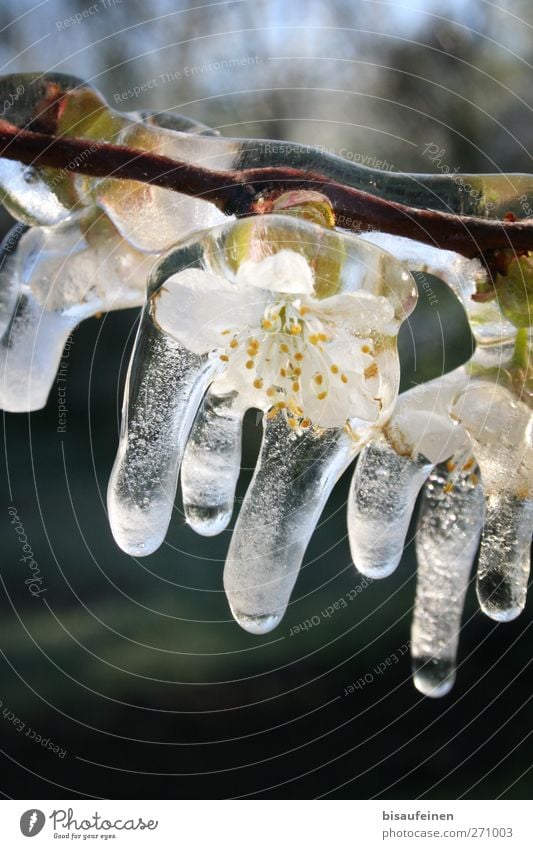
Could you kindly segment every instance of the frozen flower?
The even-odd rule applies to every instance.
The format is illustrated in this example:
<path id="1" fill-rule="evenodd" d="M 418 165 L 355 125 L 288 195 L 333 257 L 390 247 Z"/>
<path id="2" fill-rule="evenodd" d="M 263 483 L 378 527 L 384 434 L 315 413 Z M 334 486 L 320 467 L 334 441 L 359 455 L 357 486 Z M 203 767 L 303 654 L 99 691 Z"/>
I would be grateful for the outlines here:
<path id="1" fill-rule="evenodd" d="M 109 487 L 109 514 L 115 538 L 122 548 L 131 554 L 149 554 L 162 543 L 169 525 L 180 466 L 187 520 L 202 534 L 218 533 L 229 521 L 240 460 L 241 417 L 249 406 L 264 410 L 264 437 L 258 464 L 234 531 L 225 570 L 225 586 L 234 615 L 245 628 L 259 634 L 271 629 L 283 615 L 308 541 L 334 483 L 365 442 L 385 424 L 396 400 L 399 378 L 396 338 L 399 326 L 415 304 L 414 281 L 402 265 L 385 252 L 353 236 L 341 234 L 297 218 L 271 215 L 217 227 L 184 241 L 160 261 L 153 274 L 148 301 L 130 367 L 120 445 Z"/>
<path id="2" fill-rule="evenodd" d="M 416 685 L 424 694 L 442 695 L 452 687 L 464 597 L 474 559 L 481 539 L 477 573 L 477 592 L 483 612 L 499 622 L 515 618 L 524 608 L 529 571 L 533 510 L 533 424 L 530 357 L 531 331 L 527 327 L 518 329 L 498 310 L 498 302 L 473 301 L 483 274 L 478 262 L 424 251 L 430 267 L 449 283 L 466 307 L 478 346 L 471 361 L 456 371 L 402 394 L 382 434 L 363 449 L 351 486 L 348 511 L 349 538 L 354 562 L 360 571 L 375 578 L 390 574 L 399 562 L 417 494 L 424 489 L 416 536 L 417 558 L 417 591 L 412 633 L 412 650 Z M 401 239 L 396 252 L 405 259 L 422 253 L 422 247 Z M 392 236 L 385 240 L 390 250 Z"/>
<path id="3" fill-rule="evenodd" d="M 92 216 L 79 214 L 54 227 L 14 228 L 4 241 L 3 260 L 0 271 L 0 408 L 12 412 L 24 412 L 39 409 L 45 405 L 68 337 L 80 321 L 104 311 L 140 306 L 144 299 L 145 281 L 154 258 L 138 252 L 122 239 L 110 221 L 103 215 Z"/>

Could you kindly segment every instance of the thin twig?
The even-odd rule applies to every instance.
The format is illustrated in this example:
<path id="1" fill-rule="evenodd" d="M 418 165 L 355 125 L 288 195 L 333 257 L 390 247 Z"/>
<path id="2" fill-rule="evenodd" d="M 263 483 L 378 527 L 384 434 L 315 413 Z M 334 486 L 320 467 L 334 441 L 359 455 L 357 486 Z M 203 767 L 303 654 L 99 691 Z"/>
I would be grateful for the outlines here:
<path id="1" fill-rule="evenodd" d="M 283 191 L 308 188 L 318 189 L 331 200 L 339 226 L 355 232 L 372 229 L 410 238 L 471 257 L 502 248 L 524 251 L 533 250 L 533 220 L 521 221 L 491 220 L 411 207 L 375 196 L 367 192 L 332 181 L 318 172 L 309 172 L 289 167 L 261 167 L 230 171 L 215 171 L 143 150 L 80 138 L 61 136 L 19 128 L 5 121 L 0 121 L 0 156 L 31 165 L 46 166 L 99 178 L 108 177 L 133 180 L 209 200 L 226 213 L 241 215 L 269 212 L 271 198 Z"/>

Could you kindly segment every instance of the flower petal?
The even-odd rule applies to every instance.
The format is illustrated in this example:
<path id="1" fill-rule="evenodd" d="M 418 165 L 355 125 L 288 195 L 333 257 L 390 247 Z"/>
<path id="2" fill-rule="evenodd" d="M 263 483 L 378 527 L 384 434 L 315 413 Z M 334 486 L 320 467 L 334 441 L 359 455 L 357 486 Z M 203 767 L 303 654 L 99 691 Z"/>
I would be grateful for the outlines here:
<path id="1" fill-rule="evenodd" d="M 257 290 L 243 289 L 222 278 L 199 269 L 188 269 L 170 277 L 153 296 L 156 321 L 163 331 L 175 338 L 188 350 L 195 354 L 204 354 L 228 344 L 232 332 L 241 331 L 245 328 L 259 325 L 266 303 L 266 296 Z"/>
<path id="2" fill-rule="evenodd" d="M 258 262 L 251 260 L 247 260 L 241 264 L 237 273 L 237 282 L 240 288 L 245 290 L 252 287 L 283 293 L 306 296 L 312 296 L 314 289 L 314 276 L 307 260 L 300 254 L 292 250 L 284 249 Z"/>
<path id="3" fill-rule="evenodd" d="M 394 317 L 394 308 L 387 298 L 363 291 L 341 293 L 320 301 L 317 310 L 325 320 L 330 321 L 339 326 L 349 327 L 354 333 L 366 335 L 376 330 L 385 335 L 396 335 L 398 328 L 398 323 Z"/>

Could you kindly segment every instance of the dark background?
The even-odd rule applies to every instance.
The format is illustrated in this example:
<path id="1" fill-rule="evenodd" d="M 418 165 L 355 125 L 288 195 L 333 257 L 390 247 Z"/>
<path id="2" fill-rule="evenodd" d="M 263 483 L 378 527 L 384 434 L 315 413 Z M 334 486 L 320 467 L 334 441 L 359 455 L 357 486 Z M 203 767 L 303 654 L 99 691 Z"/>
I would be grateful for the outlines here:
<path id="1" fill-rule="evenodd" d="M 57 391 L 53 390 L 46 410 L 29 415 L 4 415 L 1 530 L 0 701 L 27 726 L 22 733 L 0 712 L 1 792 L 7 797 L 215 798 L 232 796 L 386 798 L 526 798 L 531 794 L 530 609 L 514 622 L 499 626 L 479 614 L 473 586 L 468 594 L 455 690 L 441 701 L 424 698 L 412 687 L 407 653 L 380 676 L 372 671 L 408 641 L 415 582 L 414 546 L 410 545 L 395 575 L 368 587 L 329 620 L 319 614 L 361 581 L 352 565 L 345 535 L 345 505 L 349 476 L 339 482 L 312 540 L 287 616 L 277 630 L 262 638 L 246 634 L 231 620 L 222 589 L 222 569 L 230 531 L 213 540 L 195 536 L 184 524 L 179 499 L 166 544 L 144 561 L 126 557 L 114 544 L 106 520 L 105 491 L 116 448 L 122 386 L 137 316 L 132 310 L 85 322 L 75 334 L 69 357 L 67 433 L 58 435 Z M 86 6 L 82 3 L 30 4 L 4 0 L 0 12 L 2 72 L 55 69 L 91 79 L 113 104 L 113 95 L 164 73 L 181 76 L 121 105 L 124 109 L 176 109 L 220 128 L 222 134 L 293 139 L 390 162 L 396 170 L 432 171 L 423 146 L 438 143 L 451 167 L 467 171 L 530 171 L 532 11 L 527 2 L 513 2 L 513 16 L 483 2 L 426 2 L 237 2 L 189 10 L 182 2 L 119 2 L 62 31 L 56 24 Z M 462 310 L 436 281 L 437 304 L 424 297 L 401 337 L 404 388 L 447 371 L 469 358 L 472 343 Z M 48 589 L 41 599 L 31 598 L 25 587 L 20 547 L 6 510 L 11 503 L 16 507 Z M 250 476 L 261 435 L 253 414 L 247 418 L 240 498 Z M 247 56 L 260 57 L 254 66 L 186 74 L 184 69 Z M 25 736 L 28 726 L 66 751 L 63 759 Z M 322 622 L 307 632 L 290 637 L 290 628 L 318 614 Z M 370 673 L 373 681 L 347 697 L 343 688 Z"/>

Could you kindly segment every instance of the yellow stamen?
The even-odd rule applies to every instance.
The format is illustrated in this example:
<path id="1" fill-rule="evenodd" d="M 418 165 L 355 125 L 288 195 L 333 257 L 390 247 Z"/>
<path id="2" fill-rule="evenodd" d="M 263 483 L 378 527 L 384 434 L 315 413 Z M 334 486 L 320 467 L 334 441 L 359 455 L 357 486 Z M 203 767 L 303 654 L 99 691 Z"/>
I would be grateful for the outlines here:
<path id="1" fill-rule="evenodd" d="M 298 381 L 294 381 L 292 385 L 292 390 L 295 392 L 299 392 L 300 390 L 300 385 Z"/>
<path id="2" fill-rule="evenodd" d="M 278 414 L 280 411 L 279 407 L 275 406 L 267 412 L 266 416 L 267 420 L 271 420 L 275 418 Z"/>
<path id="3" fill-rule="evenodd" d="M 286 343 L 282 343 L 281 342 L 280 347 L 281 352 L 285 353 L 289 353 L 289 347 Z"/>
<path id="4" fill-rule="evenodd" d="M 309 427 L 311 423 L 310 419 L 306 418 L 305 418 L 300 422 L 300 426 L 303 428 L 307 428 Z"/>
<path id="5" fill-rule="evenodd" d="M 451 482 L 447 482 L 443 488 L 443 492 L 447 494 L 453 491 L 454 487 L 452 483 Z"/>
<path id="6" fill-rule="evenodd" d="M 273 328 L 273 324 L 270 320 L 266 319 L 263 319 L 261 325 L 262 323 L 262 328 L 265 330 L 269 330 Z"/>
<path id="7" fill-rule="evenodd" d="M 370 346 L 366 345 L 363 345 L 361 349 L 362 353 L 367 354 L 368 354 L 372 351 L 371 350 Z"/>
<path id="8" fill-rule="evenodd" d="M 227 330 L 221 331 L 221 335 L 227 335 L 232 331 L 229 329 L 225 329 Z"/>
<path id="9" fill-rule="evenodd" d="M 272 386 L 270 386 L 266 391 L 267 396 L 270 398 L 274 396 L 275 396 L 276 392 L 275 388 Z"/>
<path id="10" fill-rule="evenodd" d="M 323 381 L 323 376 L 321 373 L 317 373 L 314 377 L 315 382 L 319 385 L 322 385 Z"/>
<path id="11" fill-rule="evenodd" d="M 290 333 L 293 335 L 300 335 L 302 331 L 301 325 L 297 324 L 293 324 L 290 329 Z"/>
<path id="12" fill-rule="evenodd" d="M 324 392 L 319 393 L 317 397 L 319 401 L 320 400 L 324 400 L 327 396 L 327 391 L 322 391 Z"/>
<path id="13" fill-rule="evenodd" d="M 319 333 L 318 335 L 319 341 L 324 342 L 325 342 L 329 341 L 329 337 L 327 334 L 323 333 Z"/>
<path id="14" fill-rule="evenodd" d="M 304 305 L 302 305 L 301 307 L 300 305 L 299 312 L 301 316 L 302 316 L 306 315 L 309 311 L 309 307 Z"/>
<path id="15" fill-rule="evenodd" d="M 220 356 L 220 360 L 224 362 L 228 362 L 229 361 L 229 357 L 225 354 L 221 354 Z"/>
<path id="16" fill-rule="evenodd" d="M 295 360 L 301 362 L 299 361 L 303 361 L 304 357 L 303 353 L 297 352 L 294 356 Z"/>
<path id="17" fill-rule="evenodd" d="M 471 458 L 464 464 L 463 469 L 465 471 L 469 471 L 474 465 L 474 460 L 475 459 Z"/>
<path id="18" fill-rule="evenodd" d="M 345 384 L 349 383 L 348 382 L 348 378 L 346 374 L 342 374 L 341 377 L 341 381 Z"/>
<path id="19" fill-rule="evenodd" d="M 451 473 L 452 472 L 455 470 L 456 466 L 456 465 L 451 459 L 447 461 L 446 466 L 447 471 Z"/>
<path id="20" fill-rule="evenodd" d="M 288 416 L 287 419 L 287 421 L 290 427 L 292 428 L 296 428 L 298 424 L 297 420 L 294 418 Z"/>
<path id="21" fill-rule="evenodd" d="M 331 372 L 334 374 L 338 374 L 339 370 L 339 368 L 336 364 L 332 364 L 330 368 Z"/>
<path id="22" fill-rule="evenodd" d="M 298 367 L 296 368 L 294 368 L 293 373 L 295 377 L 297 377 L 301 376 L 302 372 L 302 370 Z"/>
<path id="23" fill-rule="evenodd" d="M 479 479 L 477 475 L 478 474 L 472 473 L 469 478 L 470 481 L 473 486 L 475 486 L 478 484 L 479 480 Z"/>
<path id="24" fill-rule="evenodd" d="M 285 378 L 287 376 L 287 372 L 285 368 L 280 368 L 279 372 L 281 377 Z"/>
<path id="25" fill-rule="evenodd" d="M 237 348 L 239 343 L 238 342 L 236 339 L 233 339 L 230 343 L 230 348 L 234 349 Z"/>
<path id="26" fill-rule="evenodd" d="M 376 376 L 378 373 L 378 367 L 377 363 L 374 362 L 364 370 L 364 376 L 367 380 L 371 378 Z"/>
<path id="27" fill-rule="evenodd" d="M 253 383 L 254 387 L 257 389 L 261 389 L 263 385 L 263 380 L 260 378 L 256 378 Z"/>
<path id="28" fill-rule="evenodd" d="M 254 366 L 254 364 L 252 360 L 249 360 L 245 363 L 245 367 L 248 369 L 252 369 Z"/>
<path id="29" fill-rule="evenodd" d="M 319 335 L 317 334 L 311 334 L 309 337 L 309 342 L 314 345 L 318 344 L 319 340 Z"/>

